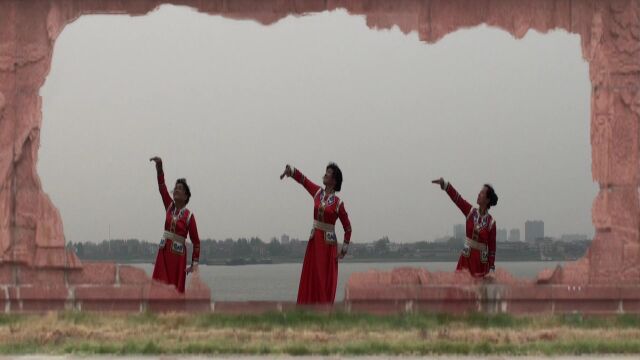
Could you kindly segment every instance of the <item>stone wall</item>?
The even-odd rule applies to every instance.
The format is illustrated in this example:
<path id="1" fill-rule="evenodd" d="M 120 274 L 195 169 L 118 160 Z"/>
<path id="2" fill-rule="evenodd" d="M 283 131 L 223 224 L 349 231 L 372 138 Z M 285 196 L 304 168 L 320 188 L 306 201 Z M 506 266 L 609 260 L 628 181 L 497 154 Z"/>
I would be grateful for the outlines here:
<path id="1" fill-rule="evenodd" d="M 42 119 L 40 90 L 50 69 L 55 41 L 66 25 L 85 14 L 120 14 L 143 15 L 166 3 L 189 6 L 201 12 L 233 19 L 251 19 L 267 25 L 286 17 L 343 8 L 352 14 L 365 16 L 367 24 L 371 29 L 383 29 L 397 26 L 404 32 L 416 31 L 423 42 L 433 43 L 455 30 L 483 24 L 500 28 L 521 39 L 531 29 L 541 32 L 558 29 L 580 34 L 583 58 L 589 62 L 589 72 L 592 86 L 591 113 L 592 172 L 594 180 L 600 184 L 600 190 L 593 204 L 593 222 L 596 234 L 591 248 L 584 258 L 561 269 L 550 270 L 541 275 L 541 281 L 549 284 L 636 285 L 640 282 L 640 148 L 640 0 L 397 0 L 269 0 L 167 1 L 140 0 L 124 1 L 99 0 L 0 0 L 0 152 L 0 278 L 11 277 L 15 284 L 5 292 L 13 308 L 15 301 L 37 304 L 35 293 L 15 281 L 27 277 L 35 284 L 66 277 L 68 292 L 51 288 L 46 295 L 58 300 L 57 304 L 82 303 L 86 309 L 100 300 L 85 298 L 83 286 L 72 285 L 74 274 L 85 266 L 71 253 L 66 252 L 62 221 L 58 211 L 43 191 L 36 169 Z M 103 293 L 138 299 L 138 290 L 126 290 L 127 284 L 116 286 L 114 281 Z"/>

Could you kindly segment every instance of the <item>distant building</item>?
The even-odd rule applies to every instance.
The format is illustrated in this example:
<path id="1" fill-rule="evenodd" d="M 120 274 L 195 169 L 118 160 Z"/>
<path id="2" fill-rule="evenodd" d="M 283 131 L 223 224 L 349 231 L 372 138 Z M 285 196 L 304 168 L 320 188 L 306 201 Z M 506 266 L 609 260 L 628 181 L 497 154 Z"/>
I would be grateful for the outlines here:
<path id="1" fill-rule="evenodd" d="M 563 234 L 560 239 L 561 241 L 566 242 L 571 242 L 588 240 L 588 236 L 585 234 Z"/>
<path id="2" fill-rule="evenodd" d="M 388 246 L 389 251 L 393 252 L 397 252 L 401 247 L 401 244 L 395 243 L 390 243 Z"/>
<path id="3" fill-rule="evenodd" d="M 545 237 L 544 228 L 544 222 L 539 220 L 535 221 L 529 220 L 525 222 L 525 241 L 529 243 L 533 243 L 537 239 Z"/>
<path id="4" fill-rule="evenodd" d="M 507 229 L 506 229 L 502 228 L 504 229 L 499 229 L 497 232 L 496 240 L 499 242 L 504 242 L 508 240 L 507 233 Z"/>
<path id="5" fill-rule="evenodd" d="M 444 237 L 440 237 L 433 240 L 434 243 L 444 243 L 448 242 L 451 238 L 450 236 L 442 236 Z"/>
<path id="6" fill-rule="evenodd" d="M 455 224 L 453 228 L 454 234 L 454 238 L 459 240 L 461 239 L 465 239 L 466 237 L 466 229 L 464 224 Z"/>
<path id="7" fill-rule="evenodd" d="M 512 242 L 519 242 L 521 241 L 520 236 L 520 230 L 518 229 L 511 229 L 509 233 L 509 241 Z"/>
<path id="8" fill-rule="evenodd" d="M 288 236 L 289 235 L 283 234 L 280 239 L 280 243 L 284 245 L 289 244 L 290 242 L 290 237 Z"/>

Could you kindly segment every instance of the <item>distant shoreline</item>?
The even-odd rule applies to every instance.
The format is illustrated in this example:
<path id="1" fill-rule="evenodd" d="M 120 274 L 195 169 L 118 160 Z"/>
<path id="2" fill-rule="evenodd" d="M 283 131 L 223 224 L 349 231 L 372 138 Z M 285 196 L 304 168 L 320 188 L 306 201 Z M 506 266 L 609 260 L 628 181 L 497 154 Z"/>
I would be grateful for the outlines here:
<path id="1" fill-rule="evenodd" d="M 306 242 L 296 240 L 280 243 L 276 238 L 267 243 L 258 238 L 242 239 L 235 241 L 230 239 L 223 241 L 207 240 L 201 241 L 200 264 L 216 266 L 226 265 L 231 266 L 267 264 L 298 264 L 303 262 L 307 246 Z M 432 264 L 454 262 L 458 261 L 460 250 L 464 245 L 461 239 L 453 238 L 443 243 L 432 243 L 420 242 L 408 244 L 393 243 L 388 238 L 384 237 L 374 243 L 360 244 L 353 244 L 347 257 L 340 262 L 347 263 L 428 263 Z M 591 243 L 590 241 L 563 242 L 550 239 L 543 239 L 534 243 L 506 242 L 497 245 L 497 261 L 505 263 L 510 262 L 557 262 L 572 261 L 584 256 Z M 157 244 L 135 239 L 114 239 L 98 243 L 71 243 L 67 245 L 82 261 L 109 261 L 123 263 L 154 263 L 158 249 Z M 187 243 L 187 260 L 191 259 L 192 246 Z"/>
<path id="2" fill-rule="evenodd" d="M 358 259 L 356 260 L 344 260 L 340 263 L 452 263 L 457 262 L 457 259 L 448 260 L 444 260 L 396 259 Z M 227 264 L 225 260 L 220 261 L 204 262 L 199 263 L 202 266 L 231 266 L 260 265 L 303 264 L 302 258 L 301 260 L 281 261 L 275 261 L 271 263 L 255 263 L 233 264 Z M 146 264 L 153 265 L 153 262 L 142 260 L 128 260 L 106 259 L 99 259 L 94 260 L 90 259 L 81 259 L 81 261 L 100 262 L 114 262 L 120 264 Z M 496 262 L 497 266 L 501 263 L 548 263 L 552 264 L 561 262 L 576 261 L 564 259 L 559 260 L 553 259 L 555 260 L 505 260 Z"/>

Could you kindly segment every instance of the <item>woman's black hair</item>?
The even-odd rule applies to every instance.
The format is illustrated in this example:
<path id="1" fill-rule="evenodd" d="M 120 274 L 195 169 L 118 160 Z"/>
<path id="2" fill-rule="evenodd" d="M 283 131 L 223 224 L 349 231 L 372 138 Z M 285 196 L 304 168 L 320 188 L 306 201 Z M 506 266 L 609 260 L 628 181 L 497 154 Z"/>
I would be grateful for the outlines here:
<path id="1" fill-rule="evenodd" d="M 493 207 L 491 206 L 496 206 L 498 202 L 498 197 L 493 187 L 489 184 L 484 184 L 484 185 L 487 189 L 487 191 L 486 195 L 489 200 L 488 208 Z"/>
<path id="2" fill-rule="evenodd" d="M 327 165 L 326 170 L 331 169 L 333 172 L 333 177 L 336 183 L 335 187 L 335 191 L 339 192 L 341 189 L 341 187 L 343 180 L 342 172 L 336 163 L 331 162 Z"/>
<path id="3" fill-rule="evenodd" d="M 189 200 L 190 200 L 191 194 L 190 189 L 185 178 L 180 178 L 176 180 L 176 188 L 178 184 L 182 184 L 185 190 L 186 195 L 187 195 L 186 203 L 188 204 Z"/>

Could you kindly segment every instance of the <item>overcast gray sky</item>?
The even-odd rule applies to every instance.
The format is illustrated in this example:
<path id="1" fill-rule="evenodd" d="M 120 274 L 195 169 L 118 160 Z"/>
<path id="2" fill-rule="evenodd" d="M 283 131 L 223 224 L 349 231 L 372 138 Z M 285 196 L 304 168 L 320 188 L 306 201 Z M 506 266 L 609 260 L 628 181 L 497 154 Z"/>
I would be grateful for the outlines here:
<path id="1" fill-rule="evenodd" d="M 350 214 L 356 242 L 373 241 L 385 235 L 398 242 L 429 240 L 452 233 L 452 225 L 463 222 L 462 214 L 430 180 L 443 175 L 472 203 L 484 182 L 492 182 L 501 200 L 492 211 L 499 228 L 523 228 L 527 219 L 544 219 L 547 234 L 578 233 L 593 234 L 590 209 L 597 190 L 590 173 L 589 112 L 590 88 L 587 63 L 581 58 L 579 36 L 560 31 L 542 34 L 531 31 L 521 41 L 498 29 L 484 26 L 458 31 L 431 45 L 419 41 L 416 33 L 404 35 L 397 29 L 379 31 L 368 29 L 364 18 L 341 11 L 286 18 L 271 26 L 201 14 L 187 8 L 165 6 L 146 16 L 86 15 L 66 27 L 56 42 L 51 71 L 43 88 L 43 123 L 38 168 L 45 189 L 62 213 L 67 241 L 99 241 L 111 237 L 159 241 L 165 217 L 157 190 L 154 166 L 147 160 L 154 155 L 163 157 L 168 184 L 186 176 L 194 194 L 189 206 L 195 212 L 201 237 L 218 239 L 257 236 L 266 240 L 284 233 L 305 239 L 312 222 L 312 199 L 292 179 L 278 180 L 285 164 L 290 162 L 319 184 L 327 161 L 339 163 L 345 178 L 341 195 Z"/>

